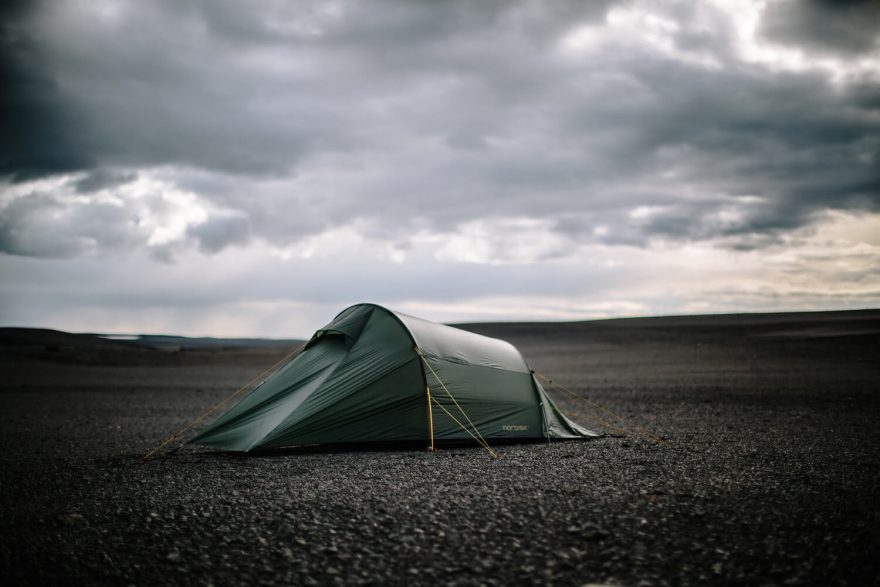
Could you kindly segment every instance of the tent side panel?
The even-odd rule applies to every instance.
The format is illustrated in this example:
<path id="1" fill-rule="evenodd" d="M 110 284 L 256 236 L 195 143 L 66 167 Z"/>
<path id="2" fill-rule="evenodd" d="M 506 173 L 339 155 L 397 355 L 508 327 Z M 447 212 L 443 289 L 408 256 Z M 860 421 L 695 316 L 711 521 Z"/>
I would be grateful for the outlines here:
<path id="1" fill-rule="evenodd" d="M 431 322 L 399 313 L 394 313 L 408 329 L 415 341 L 422 350 L 438 358 L 469 365 L 486 367 L 524 373 L 531 372 L 518 350 L 508 342 L 476 334 L 457 328 Z"/>
<path id="2" fill-rule="evenodd" d="M 432 397 L 440 406 L 435 405 L 433 410 L 435 438 L 439 440 L 466 439 L 472 438 L 449 414 L 469 428 L 468 417 L 485 439 L 527 438 L 544 438 L 543 418 L 530 373 L 514 372 L 496 368 L 469 365 L 425 355 L 426 360 L 433 370 L 425 368 L 426 377 L 431 389 Z M 452 397 L 446 393 L 442 381 Z"/>

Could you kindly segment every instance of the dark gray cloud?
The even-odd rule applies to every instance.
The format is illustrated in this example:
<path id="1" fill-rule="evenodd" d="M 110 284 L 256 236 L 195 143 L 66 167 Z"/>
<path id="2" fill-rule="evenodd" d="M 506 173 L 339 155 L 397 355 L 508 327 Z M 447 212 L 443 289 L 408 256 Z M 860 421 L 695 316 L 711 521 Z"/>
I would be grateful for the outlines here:
<path id="1" fill-rule="evenodd" d="M 15 255 L 39 257 L 72 257 L 104 251 L 125 251 L 144 242 L 147 238 L 128 209 L 116 205 L 99 202 L 91 202 L 72 205 L 68 202 L 49 193 L 33 193 L 25 197 L 16 199 L 4 208 L 0 220 L 0 250 Z"/>
<path id="2" fill-rule="evenodd" d="M 113 170 L 97 169 L 90 172 L 84 177 L 76 181 L 74 185 L 76 192 L 86 194 L 120 186 L 135 180 L 137 177 L 136 173 L 119 170 Z"/>
<path id="3" fill-rule="evenodd" d="M 97 161 L 88 143 L 89 129 L 78 128 L 82 115 L 79 105 L 68 100 L 53 78 L 34 57 L 36 44 L 22 25 L 4 19 L 0 33 L 0 83 L 4 89 L 0 94 L 0 174 L 9 175 L 21 180 L 53 174 L 91 168 Z"/>
<path id="4" fill-rule="evenodd" d="M 203 222 L 190 226 L 187 230 L 187 235 L 197 241 L 199 249 L 209 254 L 219 252 L 228 246 L 245 244 L 251 239 L 251 233 L 248 218 L 242 215 L 215 215 L 209 217 Z"/>
<path id="5" fill-rule="evenodd" d="M 880 3 L 873 0 L 789 0 L 770 4 L 762 22 L 762 32 L 771 40 L 804 48 L 808 50 L 853 55 L 876 51 L 880 45 Z"/>
<path id="6" fill-rule="evenodd" d="M 875 210 L 880 202 L 880 79 L 859 69 L 841 81 L 818 68 L 793 69 L 748 59 L 743 53 L 735 16 L 705 4 L 614 2 L 340 2 L 302 6 L 281 1 L 247 5 L 229 0 L 220 2 L 23 3 L 3 16 L 0 68 L 4 89 L 0 119 L 0 173 L 9 178 L 8 191 L 30 180 L 72 174 L 52 191 L 0 200 L 0 250 L 19 255 L 72 256 L 98 250 L 148 247 L 156 258 L 171 260 L 188 245 L 210 254 L 263 241 L 282 248 L 344 225 L 405 250 L 414 233 L 449 234 L 476 220 L 536 218 L 570 242 L 648 246 L 655 240 L 718 240 L 732 248 L 753 248 L 778 241 L 779 234 L 807 225 L 826 209 Z M 761 36 L 821 53 L 876 58 L 876 3 L 771 3 L 760 21 Z M 132 191 L 138 177 L 152 180 L 153 198 Z M 156 222 L 169 221 L 183 214 L 183 224 L 157 234 Z"/>

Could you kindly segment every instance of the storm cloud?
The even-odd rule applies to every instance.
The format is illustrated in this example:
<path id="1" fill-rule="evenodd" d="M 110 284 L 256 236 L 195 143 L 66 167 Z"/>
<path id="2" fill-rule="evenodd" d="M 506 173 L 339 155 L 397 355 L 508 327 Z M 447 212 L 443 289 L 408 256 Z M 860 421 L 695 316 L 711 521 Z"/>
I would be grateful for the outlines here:
<path id="1" fill-rule="evenodd" d="M 805 0 L 801 2 L 778 2 L 768 6 L 761 31 L 770 39 L 814 51 L 854 55 L 875 52 L 880 44 L 880 4 L 871 0 Z"/>
<path id="2" fill-rule="evenodd" d="M 399 262 L 432 243 L 431 261 L 506 264 L 574 259 L 582 247 L 637 248 L 695 245 L 730 251 L 767 250 L 797 241 L 836 213 L 874 215 L 880 205 L 880 13 L 875 2 L 779 1 L 765 3 L 404 1 L 389 0 L 301 3 L 219 1 L 143 2 L 106 0 L 7 4 L 0 29 L 0 251 L 11 256 L 76 259 L 106 255 L 140 255 L 164 263 L 237 249 L 284 256 L 320 248 L 336 231 L 345 231 Z"/>

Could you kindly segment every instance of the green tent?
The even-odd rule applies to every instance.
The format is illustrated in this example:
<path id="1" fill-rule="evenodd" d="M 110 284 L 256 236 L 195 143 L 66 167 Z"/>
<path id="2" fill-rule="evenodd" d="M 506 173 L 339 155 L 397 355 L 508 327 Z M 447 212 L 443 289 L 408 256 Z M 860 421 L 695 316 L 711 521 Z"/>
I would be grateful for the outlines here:
<path id="1" fill-rule="evenodd" d="M 342 311 L 334 320 L 314 334 L 304 349 L 196 436 L 192 442 L 233 451 L 281 448 L 314 444 L 411 442 L 440 443 L 473 439 L 485 442 L 514 439 L 570 439 L 596 436 L 560 413 L 515 347 L 506 342 L 408 316 L 371 304 L 359 304 Z"/>

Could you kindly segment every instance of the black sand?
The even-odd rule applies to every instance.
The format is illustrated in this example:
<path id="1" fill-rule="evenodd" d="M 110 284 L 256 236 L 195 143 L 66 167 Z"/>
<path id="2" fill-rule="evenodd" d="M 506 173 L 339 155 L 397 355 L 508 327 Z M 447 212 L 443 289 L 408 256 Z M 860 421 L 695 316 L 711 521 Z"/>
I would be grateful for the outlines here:
<path id="1" fill-rule="evenodd" d="M 283 355 L 278 348 L 158 350 L 45 331 L 0 330 L 0 500 L 0 580 L 3 584 L 88 583 L 154 584 L 509 585 L 548 584 L 694 585 L 877 584 L 880 579 L 880 514 L 877 507 L 880 460 L 880 311 L 805 314 L 644 319 L 568 324 L 473 325 L 468 328 L 514 342 L 535 368 L 628 419 L 627 435 L 582 442 L 501 446 L 497 462 L 479 448 L 321 452 L 245 457 L 192 448 L 145 462 L 140 455 Z M 620 434 L 609 415 L 548 386 L 562 408 L 587 427 Z M 658 444 L 632 430 L 645 430 L 666 439 Z"/>

